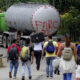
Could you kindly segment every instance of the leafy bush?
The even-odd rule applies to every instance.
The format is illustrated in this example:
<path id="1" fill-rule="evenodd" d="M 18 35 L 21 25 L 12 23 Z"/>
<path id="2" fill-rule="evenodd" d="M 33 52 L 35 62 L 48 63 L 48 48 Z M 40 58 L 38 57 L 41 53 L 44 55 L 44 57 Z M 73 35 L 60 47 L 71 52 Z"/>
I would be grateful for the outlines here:
<path id="1" fill-rule="evenodd" d="M 79 40 L 80 34 L 80 14 L 79 10 L 74 7 L 70 7 L 70 11 L 69 12 L 62 15 L 61 16 L 61 25 L 59 29 L 58 34 L 61 34 L 70 33 L 71 37 L 72 35 L 72 40 L 76 41 Z"/>

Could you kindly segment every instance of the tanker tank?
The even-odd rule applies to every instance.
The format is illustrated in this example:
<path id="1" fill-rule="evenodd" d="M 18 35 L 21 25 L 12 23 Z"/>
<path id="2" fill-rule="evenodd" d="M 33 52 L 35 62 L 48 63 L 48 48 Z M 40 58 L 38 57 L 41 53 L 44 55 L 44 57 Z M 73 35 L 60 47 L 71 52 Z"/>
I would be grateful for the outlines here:
<path id="1" fill-rule="evenodd" d="M 49 35 L 55 33 L 58 29 L 60 25 L 60 17 L 58 12 L 54 7 L 47 4 L 29 4 L 21 3 L 19 4 L 15 4 L 13 5 L 9 8 L 8 9 L 6 13 L 5 18 L 7 26 L 10 26 L 8 27 L 13 28 L 20 31 L 24 31 L 23 32 L 28 30 L 28 31 L 43 32 L 45 36 L 46 35 Z"/>

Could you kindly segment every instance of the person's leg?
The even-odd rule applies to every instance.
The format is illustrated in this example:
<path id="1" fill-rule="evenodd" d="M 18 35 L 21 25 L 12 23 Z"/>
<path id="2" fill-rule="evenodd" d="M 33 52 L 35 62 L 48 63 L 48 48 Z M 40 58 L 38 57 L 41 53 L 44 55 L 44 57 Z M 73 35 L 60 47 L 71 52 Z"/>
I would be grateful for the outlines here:
<path id="1" fill-rule="evenodd" d="M 49 60 L 50 59 L 46 58 L 46 74 L 48 78 L 49 76 Z"/>
<path id="2" fill-rule="evenodd" d="M 19 62 L 17 60 L 15 61 L 14 70 L 14 77 L 16 77 L 18 69 Z"/>
<path id="3" fill-rule="evenodd" d="M 59 66 L 56 68 L 57 75 L 60 75 Z"/>
<path id="4" fill-rule="evenodd" d="M 58 73 L 57 72 L 57 66 L 54 71 L 54 74 Z"/>
<path id="5" fill-rule="evenodd" d="M 12 78 L 12 75 L 13 65 L 12 61 L 10 61 L 9 68 L 9 78 Z"/>
<path id="6" fill-rule="evenodd" d="M 37 62 L 38 60 L 37 65 L 37 70 L 41 69 L 40 68 L 40 64 L 41 58 L 41 51 L 39 51 L 37 57 L 38 57 Z"/>
<path id="7" fill-rule="evenodd" d="M 50 58 L 50 77 L 53 77 L 53 58 Z"/>
<path id="8" fill-rule="evenodd" d="M 31 80 L 32 76 L 31 75 L 31 62 L 29 60 L 27 63 L 28 72 L 28 76 L 30 80 Z"/>
<path id="9" fill-rule="evenodd" d="M 65 72 L 63 75 L 63 80 L 67 80 L 67 76 Z"/>
<path id="10" fill-rule="evenodd" d="M 25 75 L 26 63 L 22 63 L 22 80 L 25 80 Z"/>
<path id="11" fill-rule="evenodd" d="M 67 73 L 67 80 L 71 80 L 72 76 L 72 73 Z"/>
<path id="12" fill-rule="evenodd" d="M 36 60 L 36 66 L 38 62 L 38 58 L 37 51 L 34 51 L 34 55 Z"/>

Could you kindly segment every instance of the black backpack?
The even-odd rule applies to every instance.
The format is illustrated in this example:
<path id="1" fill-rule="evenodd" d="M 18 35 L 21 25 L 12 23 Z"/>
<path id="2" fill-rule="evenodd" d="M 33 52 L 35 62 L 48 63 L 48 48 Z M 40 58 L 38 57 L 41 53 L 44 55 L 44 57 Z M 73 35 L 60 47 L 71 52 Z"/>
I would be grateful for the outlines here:
<path id="1" fill-rule="evenodd" d="M 46 52 L 48 52 L 50 54 L 54 53 L 55 49 L 55 48 L 52 41 L 51 42 L 50 40 L 45 48 Z"/>
<path id="2" fill-rule="evenodd" d="M 11 47 L 8 54 L 8 59 L 10 60 L 14 60 L 18 59 L 18 55 L 17 48 L 16 46 L 13 47 L 12 45 Z"/>

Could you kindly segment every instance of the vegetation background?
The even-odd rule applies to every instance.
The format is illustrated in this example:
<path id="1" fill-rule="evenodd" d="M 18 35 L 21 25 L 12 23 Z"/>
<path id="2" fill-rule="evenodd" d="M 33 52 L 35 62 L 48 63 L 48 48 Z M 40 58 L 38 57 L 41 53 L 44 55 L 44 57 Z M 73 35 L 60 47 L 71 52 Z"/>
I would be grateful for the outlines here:
<path id="1" fill-rule="evenodd" d="M 80 0 L 0 0 L 0 8 L 2 11 L 6 11 L 8 8 L 10 6 L 15 3 L 20 3 L 21 2 L 25 3 L 30 2 L 34 2 L 47 3 L 51 5 L 56 7 L 60 13 L 61 19 L 61 24 L 59 29 L 57 33 L 57 34 L 61 34 L 62 35 L 66 33 L 66 32 L 70 33 L 71 37 L 72 35 L 72 40 L 75 41 L 80 41 Z"/>

